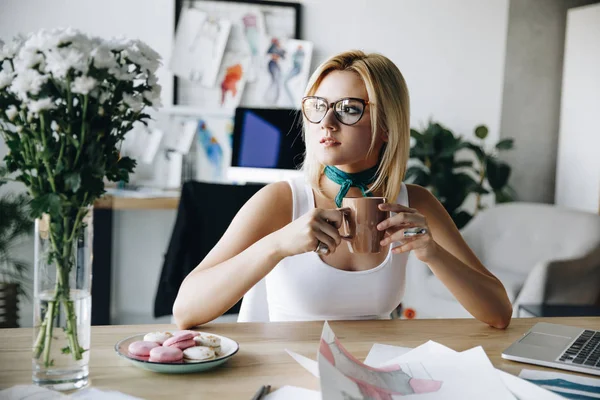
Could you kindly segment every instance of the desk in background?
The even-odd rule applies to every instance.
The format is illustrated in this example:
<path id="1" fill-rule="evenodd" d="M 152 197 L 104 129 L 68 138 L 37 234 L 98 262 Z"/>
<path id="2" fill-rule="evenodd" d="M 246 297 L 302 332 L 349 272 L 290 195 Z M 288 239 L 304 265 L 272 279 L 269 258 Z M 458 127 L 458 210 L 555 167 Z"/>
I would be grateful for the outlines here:
<path id="1" fill-rule="evenodd" d="M 94 235 L 93 244 L 92 287 L 93 304 L 92 309 L 92 325 L 110 325 L 111 297 L 112 261 L 113 221 L 113 211 L 118 210 L 170 210 L 178 208 L 179 197 L 155 197 L 145 198 L 133 197 L 105 196 L 94 203 Z"/>
<path id="2" fill-rule="evenodd" d="M 288 349 L 315 359 L 324 322 L 287 322 L 283 323 L 255 323 L 209 324 L 202 326 L 200 330 L 225 335 L 240 343 L 240 352 L 219 368 L 203 373 L 176 375 L 154 373 L 135 367 L 115 354 L 114 347 L 116 341 L 135 334 L 176 329 L 171 325 L 92 326 L 91 337 L 90 377 L 92 386 L 104 390 L 116 390 L 126 394 L 150 400 L 170 398 L 185 399 L 250 399 L 261 385 L 270 384 L 274 390 L 288 384 L 318 390 L 319 382 L 284 351 Z M 459 352 L 481 345 L 494 366 L 513 375 L 518 375 L 522 369 L 549 370 L 582 376 L 586 375 L 505 360 L 501 358 L 501 352 L 538 322 L 558 323 L 592 329 L 600 328 L 600 317 L 577 317 L 573 318 L 533 318 L 513 319 L 507 330 L 499 330 L 473 319 L 337 321 L 330 322 L 331 327 L 349 352 L 360 359 L 364 359 L 374 343 L 379 343 L 414 348 L 432 339 Z M 0 329 L 0 387 L 5 388 L 20 384 L 31 384 L 31 328 Z"/>

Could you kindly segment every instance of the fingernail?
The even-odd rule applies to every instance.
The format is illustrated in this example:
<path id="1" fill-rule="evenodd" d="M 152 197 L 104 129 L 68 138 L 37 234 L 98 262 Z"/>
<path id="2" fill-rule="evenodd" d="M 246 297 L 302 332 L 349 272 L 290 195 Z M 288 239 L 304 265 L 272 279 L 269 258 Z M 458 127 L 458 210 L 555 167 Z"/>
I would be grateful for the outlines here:
<path id="1" fill-rule="evenodd" d="M 386 240 L 382 240 L 380 243 L 381 246 L 383 246 L 387 245 L 387 241 Z"/>

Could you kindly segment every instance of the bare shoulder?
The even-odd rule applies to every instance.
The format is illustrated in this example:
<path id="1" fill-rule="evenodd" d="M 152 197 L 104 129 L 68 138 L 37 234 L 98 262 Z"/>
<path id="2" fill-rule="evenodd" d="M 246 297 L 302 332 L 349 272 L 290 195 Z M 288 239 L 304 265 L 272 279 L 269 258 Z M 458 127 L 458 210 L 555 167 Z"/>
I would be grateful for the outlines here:
<path id="1" fill-rule="evenodd" d="M 427 189 L 421 186 L 412 184 L 406 184 L 409 200 L 409 206 L 415 209 L 427 218 L 432 228 L 449 228 L 454 234 L 458 233 L 454 223 L 444 207 L 436 197 Z"/>
<path id="2" fill-rule="evenodd" d="M 441 204 L 429 190 L 421 186 L 413 184 L 406 184 L 408 194 L 409 202 L 410 207 L 418 210 L 423 213 L 428 212 L 438 209 L 438 207 L 443 207 Z"/>
<path id="3" fill-rule="evenodd" d="M 240 210 L 240 214 L 244 214 L 250 217 L 264 217 L 266 224 L 275 230 L 280 228 L 291 222 L 293 209 L 293 200 L 291 188 L 288 182 L 282 181 L 273 183 L 267 185 L 258 191 Z"/>

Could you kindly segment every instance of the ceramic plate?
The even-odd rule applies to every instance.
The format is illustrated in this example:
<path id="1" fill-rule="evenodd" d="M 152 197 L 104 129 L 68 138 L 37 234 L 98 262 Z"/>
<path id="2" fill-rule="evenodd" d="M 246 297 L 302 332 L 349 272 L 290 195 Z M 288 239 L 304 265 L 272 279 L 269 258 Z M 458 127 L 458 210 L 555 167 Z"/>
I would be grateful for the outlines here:
<path id="1" fill-rule="evenodd" d="M 148 361 L 148 357 L 141 357 L 132 355 L 128 351 L 129 344 L 135 341 L 142 340 L 145 334 L 135 335 L 124 339 L 115 344 L 115 350 L 118 355 L 140 368 L 155 372 L 164 373 L 170 373 L 177 374 L 199 372 L 205 371 L 216 367 L 222 364 L 237 353 L 239 349 L 239 344 L 235 341 L 229 338 L 212 333 L 208 333 L 221 338 L 221 350 L 218 357 L 211 360 L 195 362 L 165 363 Z"/>

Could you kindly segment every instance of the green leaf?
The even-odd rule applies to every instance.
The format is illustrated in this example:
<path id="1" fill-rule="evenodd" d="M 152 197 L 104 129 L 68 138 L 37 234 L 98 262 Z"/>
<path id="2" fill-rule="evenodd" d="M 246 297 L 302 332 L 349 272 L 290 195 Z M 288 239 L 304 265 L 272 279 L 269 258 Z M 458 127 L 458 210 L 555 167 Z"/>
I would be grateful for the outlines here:
<path id="1" fill-rule="evenodd" d="M 75 172 L 72 172 L 65 175 L 65 188 L 66 190 L 75 192 L 80 188 L 81 182 L 81 177 L 79 173 Z"/>
<path id="2" fill-rule="evenodd" d="M 487 160 L 486 166 L 487 178 L 490 185 L 494 191 L 500 190 L 507 185 L 510 176 L 511 170 L 510 166 L 507 164 L 494 158 L 489 157 Z"/>
<path id="3" fill-rule="evenodd" d="M 64 354 L 70 354 L 71 352 L 70 348 L 68 347 L 70 346 L 66 346 L 62 348 L 61 349 L 61 353 Z"/>
<path id="4" fill-rule="evenodd" d="M 416 184 L 425 187 L 429 185 L 430 180 L 430 176 L 424 168 L 417 166 L 412 166 L 407 169 L 405 178 L 408 182 Z"/>
<path id="5" fill-rule="evenodd" d="M 494 192 L 495 196 L 495 201 L 497 204 L 510 202 L 514 200 L 514 198 L 512 194 L 506 187 L 502 189 Z"/>
<path id="6" fill-rule="evenodd" d="M 513 148 L 514 143 L 514 139 L 510 138 L 506 139 L 504 139 L 500 141 L 496 144 L 495 148 L 499 150 L 508 150 Z"/>
<path id="7" fill-rule="evenodd" d="M 484 125 L 480 125 L 475 128 L 475 136 L 482 140 L 486 138 L 488 134 L 488 128 Z"/>
<path id="8" fill-rule="evenodd" d="M 47 213 L 51 215 L 59 215 L 61 208 L 61 200 L 59 195 L 54 193 L 48 193 L 50 194 L 45 194 L 33 199 L 30 204 L 31 213 L 32 217 L 37 218 L 41 217 L 43 213 Z"/>
<path id="9" fill-rule="evenodd" d="M 474 152 L 480 162 L 483 162 L 485 159 L 487 157 L 485 152 L 482 147 L 479 146 L 471 143 L 470 142 L 467 146 L 467 148 L 468 148 Z"/>
<path id="10" fill-rule="evenodd" d="M 460 212 L 453 213 L 451 216 L 458 229 L 462 229 L 473 217 L 474 216 L 465 211 L 458 211 Z"/>
<path id="11" fill-rule="evenodd" d="M 471 161 L 458 161 L 460 162 L 455 162 L 454 167 L 457 168 L 469 167 L 473 167 L 473 162 Z"/>

